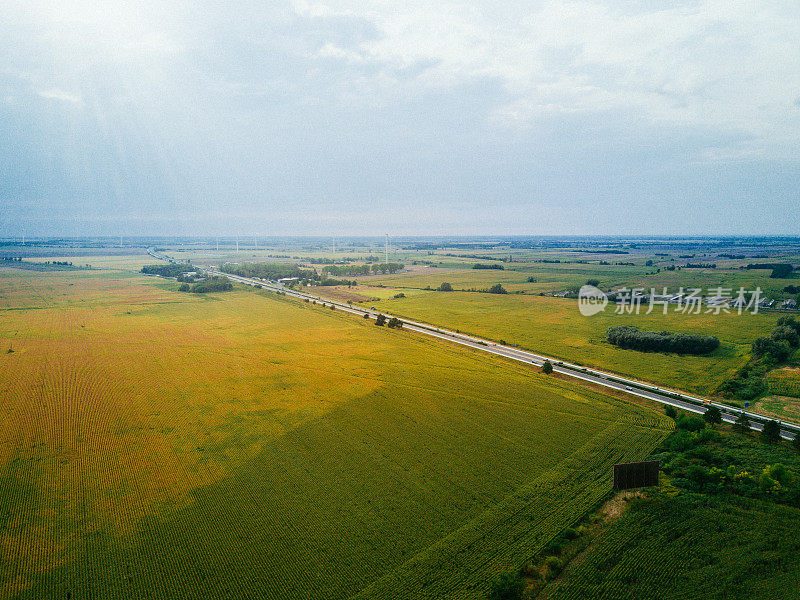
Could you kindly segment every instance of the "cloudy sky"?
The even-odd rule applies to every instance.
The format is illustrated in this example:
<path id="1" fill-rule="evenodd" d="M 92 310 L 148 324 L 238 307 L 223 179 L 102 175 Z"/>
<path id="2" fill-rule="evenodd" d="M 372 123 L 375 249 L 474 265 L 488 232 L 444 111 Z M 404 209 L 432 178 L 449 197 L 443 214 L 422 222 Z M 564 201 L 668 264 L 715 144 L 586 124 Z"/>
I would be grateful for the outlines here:
<path id="1" fill-rule="evenodd" d="M 650 0 L 461 2 L 428 0 L 219 1 L 187 0 L 4 0 L 0 5 L 0 235 L 273 234 L 800 234 L 800 4 L 795 0 Z"/>

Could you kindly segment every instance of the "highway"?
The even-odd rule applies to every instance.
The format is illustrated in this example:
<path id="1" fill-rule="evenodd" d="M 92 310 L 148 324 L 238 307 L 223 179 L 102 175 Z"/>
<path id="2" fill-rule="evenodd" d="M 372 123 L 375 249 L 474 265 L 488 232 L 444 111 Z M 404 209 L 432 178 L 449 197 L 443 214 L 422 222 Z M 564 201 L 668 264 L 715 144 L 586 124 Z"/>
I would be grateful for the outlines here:
<path id="1" fill-rule="evenodd" d="M 743 411 L 750 419 L 752 428 L 759 432 L 768 418 L 763 415 L 717 403 L 676 390 L 657 386 L 611 373 L 574 364 L 529 351 L 497 343 L 492 341 L 419 322 L 385 312 L 386 316 L 397 316 L 403 323 L 404 329 L 524 363 L 539 366 L 549 359 L 555 372 L 571 377 L 691 412 L 702 414 L 711 406 L 716 406 L 721 411 L 723 421 L 732 424 Z M 215 269 L 192 265 L 210 275 L 225 277 L 234 282 L 280 293 L 296 299 L 314 301 L 362 317 L 375 319 L 380 312 L 312 295 L 306 292 L 289 289 L 280 284 L 228 274 Z M 782 439 L 790 440 L 800 433 L 800 426 L 779 421 Z M 148 253 L 157 259 L 172 262 L 176 261 L 164 255 L 160 255 L 149 249 Z"/>

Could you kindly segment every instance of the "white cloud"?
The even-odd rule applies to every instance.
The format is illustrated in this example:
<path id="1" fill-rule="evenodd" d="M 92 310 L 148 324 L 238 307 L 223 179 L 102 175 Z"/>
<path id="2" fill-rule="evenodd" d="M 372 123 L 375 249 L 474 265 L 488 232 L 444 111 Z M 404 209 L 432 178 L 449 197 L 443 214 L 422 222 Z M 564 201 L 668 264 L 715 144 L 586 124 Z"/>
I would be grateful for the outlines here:
<path id="1" fill-rule="evenodd" d="M 83 100 L 80 94 L 73 93 L 57 88 L 48 88 L 50 89 L 37 90 L 37 95 L 43 98 L 56 100 L 76 104 L 81 104 Z"/>
<path id="2" fill-rule="evenodd" d="M 638 9 L 627 2 L 577 0 L 495 5 L 460 2 L 434 3 L 412 0 L 406 2 L 331 0 L 325 5 L 304 5 L 297 13 L 317 19 L 347 14 L 368 21 L 380 35 L 357 42 L 351 50 L 323 41 L 317 56 L 380 67 L 371 76 L 376 90 L 385 89 L 387 79 L 407 92 L 452 87 L 481 80 L 496 81 L 507 99 L 486 117 L 492 122 L 520 126 L 544 113 L 628 110 L 657 124 L 710 128 L 760 139 L 766 147 L 774 137 L 800 144 L 800 111 L 795 103 L 800 85 L 800 9 L 797 4 L 760 0 L 699 0 L 695 2 L 663 3 L 669 7 L 657 10 Z M 397 70 L 413 71 L 413 77 L 394 77 Z M 358 84 L 364 86 L 364 75 L 357 75 Z"/>

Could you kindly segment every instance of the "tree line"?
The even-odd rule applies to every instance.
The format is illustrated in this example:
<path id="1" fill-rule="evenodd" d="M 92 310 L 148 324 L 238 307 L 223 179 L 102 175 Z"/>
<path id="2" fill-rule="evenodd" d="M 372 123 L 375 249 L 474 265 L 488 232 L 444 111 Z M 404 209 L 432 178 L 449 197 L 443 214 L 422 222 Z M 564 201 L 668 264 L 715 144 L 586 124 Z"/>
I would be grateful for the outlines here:
<path id="1" fill-rule="evenodd" d="M 223 292 L 233 290 L 233 285 L 226 277 L 215 276 L 205 280 L 194 284 L 184 283 L 179 287 L 179 291 L 194 293 L 202 293 Z"/>
<path id="2" fill-rule="evenodd" d="M 164 277 L 180 277 L 185 273 L 195 271 L 193 266 L 186 264 L 175 264 L 173 263 L 169 264 L 144 265 L 139 271 L 144 274 L 156 275 Z"/>
<path id="3" fill-rule="evenodd" d="M 357 265 L 329 265 L 322 268 L 322 273 L 337 276 L 364 276 L 374 274 L 394 274 L 404 269 L 405 265 L 401 263 L 395 263 L 380 263 Z"/>
<path id="4" fill-rule="evenodd" d="M 641 330 L 637 327 L 629 325 L 611 327 L 607 331 L 607 339 L 611 344 L 624 349 L 631 349 L 646 352 L 667 352 L 681 354 L 692 354 L 697 355 L 710 353 L 720 346 L 718 337 L 693 334 L 672 333 L 667 331 L 655 332 Z"/>
<path id="5" fill-rule="evenodd" d="M 269 280 L 276 280 L 286 278 L 297 278 L 303 280 L 311 280 L 316 281 L 320 279 L 319 274 L 313 269 L 302 269 L 297 264 L 270 263 L 225 263 L 219 268 L 222 272 L 250 278 L 259 278 Z"/>

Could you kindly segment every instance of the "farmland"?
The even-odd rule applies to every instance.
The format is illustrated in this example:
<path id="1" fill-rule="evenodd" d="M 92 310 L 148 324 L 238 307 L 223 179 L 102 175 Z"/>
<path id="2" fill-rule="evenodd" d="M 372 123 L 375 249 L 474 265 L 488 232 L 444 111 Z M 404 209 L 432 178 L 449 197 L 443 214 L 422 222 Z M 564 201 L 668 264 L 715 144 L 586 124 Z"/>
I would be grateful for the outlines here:
<path id="1" fill-rule="evenodd" d="M 800 564 L 795 560 L 800 548 L 800 509 L 741 498 L 716 498 L 693 493 L 673 497 L 665 495 L 637 503 L 572 566 L 539 596 L 540 600 L 629 599 L 643 600 L 697 598 L 728 600 L 771 600 L 775 598 L 797 598 L 797 582 L 800 577 Z"/>
<path id="2" fill-rule="evenodd" d="M 65 273 L 0 272 L 0 332 L 4 345 L 0 373 L 0 597 L 185 598 L 346 598 L 480 597 L 492 572 L 521 564 L 607 494 L 611 463 L 646 456 L 667 433 L 672 424 L 655 412 L 511 364 L 398 331 L 389 331 L 343 314 L 261 292 L 239 291 L 201 296 L 175 293 L 176 284 L 133 274 L 138 259 L 96 261 L 113 269 Z"/>
<path id="3" fill-rule="evenodd" d="M 387 299 L 375 304 L 377 308 L 396 315 L 408 317 L 515 344 L 558 358 L 569 360 L 701 394 L 711 394 L 719 384 L 747 361 L 750 343 L 771 330 L 777 318 L 774 314 L 712 315 L 708 314 L 688 315 L 669 312 L 666 316 L 655 310 L 652 314 L 616 315 L 611 307 L 604 312 L 590 317 L 581 316 L 575 301 L 559 298 L 519 295 L 502 295 L 455 292 L 446 293 L 430 291 L 417 293 L 398 300 Z M 615 325 L 635 325 L 644 330 L 658 331 L 665 330 L 683 333 L 712 334 L 720 338 L 721 347 L 706 356 L 680 356 L 672 354 L 648 353 L 615 348 L 606 341 L 606 330 Z"/>
<path id="4" fill-rule="evenodd" d="M 538 599 L 615 599 L 633 598 L 647 600 L 698 597 L 730 600 L 786 598 L 799 598 L 800 561 L 796 560 L 800 547 L 800 456 L 797 449 L 782 443 L 769 443 L 752 433 L 740 433 L 725 425 L 689 432 L 691 420 L 677 419 L 678 428 L 653 455 L 662 465 L 661 486 L 638 493 L 622 517 L 592 536 L 583 547 L 583 553 L 570 561 L 561 575 L 544 588 Z"/>
<path id="5" fill-rule="evenodd" d="M 768 373 L 766 380 L 767 385 L 770 393 L 783 396 L 788 396 L 796 398 L 800 398 L 800 369 L 794 368 L 784 368 L 780 369 L 776 369 Z"/>

